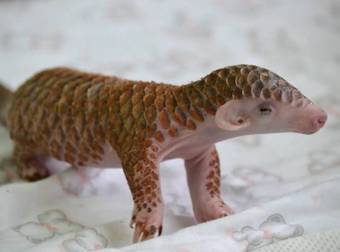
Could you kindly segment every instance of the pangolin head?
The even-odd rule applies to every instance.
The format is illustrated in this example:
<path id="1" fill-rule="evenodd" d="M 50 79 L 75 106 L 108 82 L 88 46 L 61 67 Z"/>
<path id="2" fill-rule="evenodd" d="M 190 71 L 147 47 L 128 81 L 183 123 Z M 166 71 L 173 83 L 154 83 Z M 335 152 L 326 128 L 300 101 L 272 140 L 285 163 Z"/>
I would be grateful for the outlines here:
<path id="1" fill-rule="evenodd" d="M 325 123 L 327 119 L 327 114 L 320 108 L 314 104 L 296 88 L 278 75 L 267 69 L 252 65 L 237 65 L 216 70 L 200 80 L 197 84 L 201 92 L 205 97 L 205 103 L 206 111 L 211 111 L 212 103 L 216 109 L 215 121 L 220 128 L 232 131 L 237 131 L 241 134 L 248 134 L 282 132 L 296 132 L 310 134 L 319 130 Z"/>

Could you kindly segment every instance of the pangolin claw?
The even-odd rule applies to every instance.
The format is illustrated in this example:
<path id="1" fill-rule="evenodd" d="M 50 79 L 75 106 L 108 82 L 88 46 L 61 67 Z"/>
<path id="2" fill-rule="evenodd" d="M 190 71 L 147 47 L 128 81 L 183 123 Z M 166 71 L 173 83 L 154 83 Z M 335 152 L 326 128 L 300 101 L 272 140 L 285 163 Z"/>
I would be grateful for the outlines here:
<path id="1" fill-rule="evenodd" d="M 158 227 L 154 225 L 147 226 L 145 223 L 135 223 L 135 229 L 134 233 L 133 242 L 135 243 L 151 239 L 157 236 L 160 236 L 162 232 L 162 225 L 158 226 Z"/>
<path id="2" fill-rule="evenodd" d="M 130 222 L 129 226 L 132 230 L 135 226 L 136 222 L 136 217 L 137 216 L 133 215 Z"/>

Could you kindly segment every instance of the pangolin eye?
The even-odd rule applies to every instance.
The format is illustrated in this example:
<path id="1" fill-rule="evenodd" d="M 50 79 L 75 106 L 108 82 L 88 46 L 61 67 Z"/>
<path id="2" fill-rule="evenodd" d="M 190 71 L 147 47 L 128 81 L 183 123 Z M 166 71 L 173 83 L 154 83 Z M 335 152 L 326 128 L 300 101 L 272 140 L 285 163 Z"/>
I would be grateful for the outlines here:
<path id="1" fill-rule="evenodd" d="M 259 107 L 259 112 L 260 110 L 261 115 L 267 115 L 271 114 L 272 110 L 273 109 L 269 106 L 271 105 L 263 105 Z"/>

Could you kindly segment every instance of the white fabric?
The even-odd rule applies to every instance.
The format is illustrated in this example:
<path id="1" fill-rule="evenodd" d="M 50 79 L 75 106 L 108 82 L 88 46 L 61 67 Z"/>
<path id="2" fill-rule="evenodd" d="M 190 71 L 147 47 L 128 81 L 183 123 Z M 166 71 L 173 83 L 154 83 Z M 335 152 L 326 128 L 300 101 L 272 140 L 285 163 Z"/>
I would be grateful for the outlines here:
<path id="1" fill-rule="evenodd" d="M 129 227 L 132 207 L 132 201 L 122 170 L 87 170 L 79 172 L 68 170 L 42 181 L 31 183 L 17 181 L 14 168 L 9 159 L 11 147 L 6 131 L 0 128 L 0 251 L 62 251 L 73 252 L 101 250 L 106 251 L 255 251 L 283 240 L 340 228 L 340 106 L 338 77 L 339 61 L 339 14 L 340 6 L 338 1 L 274 1 L 269 3 L 263 0 L 195 1 L 89 1 L 61 1 L 0 1 L 0 77 L 14 88 L 32 73 L 43 68 L 58 65 L 69 65 L 88 70 L 105 72 L 136 79 L 181 83 L 196 79 L 214 69 L 226 65 L 241 63 L 259 64 L 274 70 L 298 87 L 302 92 L 327 110 L 329 117 L 326 127 L 319 133 L 309 136 L 286 134 L 242 137 L 218 144 L 222 168 L 222 184 L 223 198 L 235 209 L 236 215 L 195 226 L 182 161 L 176 160 L 161 163 L 162 188 L 166 205 L 163 237 L 131 246 L 132 231 Z"/>
<path id="2" fill-rule="evenodd" d="M 273 252 L 271 251 L 280 252 L 288 252 L 286 251 L 303 252 L 307 251 L 310 252 L 316 252 L 323 251 L 332 252 L 336 252 L 340 251 L 340 229 L 336 230 L 326 231 L 314 234 L 301 236 L 293 239 L 290 239 L 269 245 L 256 250 L 256 252 Z"/>

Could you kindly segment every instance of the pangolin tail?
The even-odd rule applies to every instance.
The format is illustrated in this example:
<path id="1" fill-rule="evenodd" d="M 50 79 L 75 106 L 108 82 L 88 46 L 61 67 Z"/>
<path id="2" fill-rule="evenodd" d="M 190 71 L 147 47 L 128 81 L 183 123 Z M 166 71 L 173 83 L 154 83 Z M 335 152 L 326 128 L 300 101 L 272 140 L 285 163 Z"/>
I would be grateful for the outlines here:
<path id="1" fill-rule="evenodd" d="M 0 123 L 2 126 L 6 126 L 7 124 L 7 114 L 12 96 L 13 92 L 11 91 L 0 81 Z"/>

